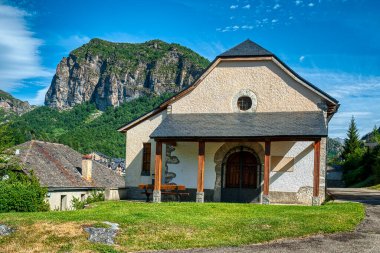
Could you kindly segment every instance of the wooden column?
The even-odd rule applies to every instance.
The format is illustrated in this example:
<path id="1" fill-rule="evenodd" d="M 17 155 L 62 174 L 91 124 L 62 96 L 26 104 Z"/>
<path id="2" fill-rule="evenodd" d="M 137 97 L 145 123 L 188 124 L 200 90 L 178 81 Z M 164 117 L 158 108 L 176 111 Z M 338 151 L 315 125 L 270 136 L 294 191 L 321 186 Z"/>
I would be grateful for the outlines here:
<path id="1" fill-rule="evenodd" d="M 314 180 L 313 181 L 313 197 L 319 197 L 320 178 L 320 140 L 318 140 L 314 142 L 314 171 L 313 176 Z"/>
<path id="2" fill-rule="evenodd" d="M 153 198 L 153 202 L 161 202 L 161 193 L 160 188 L 161 190 L 162 172 L 162 142 L 158 141 L 156 143 L 155 166 L 155 178 L 154 185 Z"/>
<path id="3" fill-rule="evenodd" d="M 198 168 L 197 187 L 197 191 L 196 202 L 204 202 L 204 176 L 205 156 L 205 143 L 204 141 L 200 141 L 198 144 L 199 148 L 198 157 Z"/>
<path id="4" fill-rule="evenodd" d="M 269 204 L 269 194 L 270 168 L 270 152 L 271 142 L 269 141 L 265 141 L 265 148 L 264 167 L 264 181 L 263 198 L 262 203 L 265 204 Z"/>

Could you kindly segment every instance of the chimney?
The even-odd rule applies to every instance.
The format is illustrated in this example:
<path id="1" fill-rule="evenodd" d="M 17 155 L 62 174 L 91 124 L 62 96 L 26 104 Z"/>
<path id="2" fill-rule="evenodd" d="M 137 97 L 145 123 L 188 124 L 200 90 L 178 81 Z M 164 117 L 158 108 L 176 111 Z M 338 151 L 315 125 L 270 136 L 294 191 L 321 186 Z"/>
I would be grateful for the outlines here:
<path id="1" fill-rule="evenodd" d="M 82 158 L 82 176 L 85 180 L 90 181 L 91 181 L 92 177 L 92 156 L 90 155 L 84 155 Z"/>

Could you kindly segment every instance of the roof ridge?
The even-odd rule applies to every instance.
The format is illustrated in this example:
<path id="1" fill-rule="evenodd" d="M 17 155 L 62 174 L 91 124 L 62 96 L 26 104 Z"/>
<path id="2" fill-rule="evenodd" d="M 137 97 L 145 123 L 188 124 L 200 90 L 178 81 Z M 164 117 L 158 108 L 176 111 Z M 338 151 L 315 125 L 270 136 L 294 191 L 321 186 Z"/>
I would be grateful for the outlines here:
<path id="1" fill-rule="evenodd" d="M 218 57 L 222 58 L 227 57 L 247 57 L 268 56 L 274 56 L 274 54 L 260 45 L 256 43 L 249 39 L 248 39 L 233 47 L 221 54 L 216 57 Z"/>

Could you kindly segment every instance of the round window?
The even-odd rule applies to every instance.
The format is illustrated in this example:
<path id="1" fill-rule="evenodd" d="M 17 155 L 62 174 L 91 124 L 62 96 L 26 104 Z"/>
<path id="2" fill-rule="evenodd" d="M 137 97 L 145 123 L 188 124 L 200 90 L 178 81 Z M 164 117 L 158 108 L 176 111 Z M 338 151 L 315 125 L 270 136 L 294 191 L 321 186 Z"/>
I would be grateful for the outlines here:
<path id="1" fill-rule="evenodd" d="M 246 96 L 242 96 L 238 98 L 237 103 L 238 108 L 242 111 L 246 111 L 250 109 L 252 106 L 252 99 L 250 97 Z"/>

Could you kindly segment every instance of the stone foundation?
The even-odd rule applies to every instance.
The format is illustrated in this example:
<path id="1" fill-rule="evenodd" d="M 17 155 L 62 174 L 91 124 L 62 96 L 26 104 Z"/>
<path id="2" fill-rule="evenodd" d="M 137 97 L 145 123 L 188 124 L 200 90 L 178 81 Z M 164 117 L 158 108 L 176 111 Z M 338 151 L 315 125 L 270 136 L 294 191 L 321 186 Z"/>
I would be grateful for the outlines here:
<path id="1" fill-rule="evenodd" d="M 156 203 L 160 203 L 161 201 L 161 191 L 159 190 L 154 190 L 153 193 L 153 202 Z"/>
<path id="2" fill-rule="evenodd" d="M 313 187 L 309 187 L 305 186 L 307 187 L 301 187 L 298 192 L 286 192 L 270 191 L 269 195 L 271 204 L 294 204 L 311 205 L 313 204 L 312 199 Z"/>
<path id="3" fill-rule="evenodd" d="M 270 197 L 267 195 L 262 195 L 261 201 L 262 199 L 261 203 L 264 204 L 270 204 Z"/>
<path id="4" fill-rule="evenodd" d="M 204 201 L 204 192 L 197 192 L 196 195 L 196 202 L 201 203 L 205 202 Z"/>

